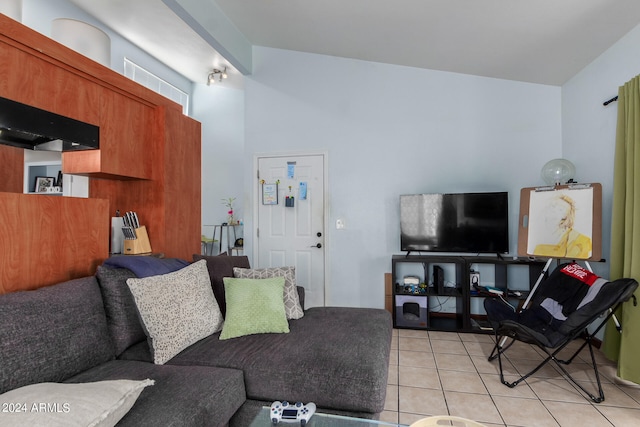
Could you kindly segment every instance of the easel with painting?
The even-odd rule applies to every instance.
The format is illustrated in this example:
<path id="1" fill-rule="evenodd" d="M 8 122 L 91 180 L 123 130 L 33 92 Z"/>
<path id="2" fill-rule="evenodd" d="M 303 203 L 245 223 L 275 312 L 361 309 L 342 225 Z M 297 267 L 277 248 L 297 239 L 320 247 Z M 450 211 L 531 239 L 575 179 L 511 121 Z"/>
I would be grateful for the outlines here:
<path id="1" fill-rule="evenodd" d="M 598 183 L 572 184 L 543 187 L 522 188 L 520 196 L 520 208 L 518 232 L 518 256 L 548 258 L 547 263 L 522 307 L 526 308 L 540 283 L 547 272 L 553 260 L 568 259 L 584 261 L 588 269 L 592 271 L 589 261 L 600 261 L 602 253 L 601 249 L 602 237 L 602 186 Z"/>

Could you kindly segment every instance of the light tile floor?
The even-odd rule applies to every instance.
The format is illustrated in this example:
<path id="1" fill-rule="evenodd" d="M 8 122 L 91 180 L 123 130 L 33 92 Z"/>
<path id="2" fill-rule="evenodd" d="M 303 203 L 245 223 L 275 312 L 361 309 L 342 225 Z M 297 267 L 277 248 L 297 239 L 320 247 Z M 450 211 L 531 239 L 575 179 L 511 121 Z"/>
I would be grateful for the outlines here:
<path id="1" fill-rule="evenodd" d="M 493 335 L 396 329 L 393 336 L 385 411 L 381 415 L 381 420 L 409 424 L 427 416 L 448 414 L 474 420 L 487 426 L 526 427 L 559 426 L 563 427 L 640 426 L 640 386 L 624 384 L 615 378 L 615 365 L 605 359 L 600 352 L 596 351 L 605 397 L 604 403 L 596 404 L 586 399 L 550 364 L 513 389 L 500 383 L 497 360 L 490 363 L 487 359 L 493 347 Z M 533 346 L 518 343 L 508 350 L 509 361 L 504 362 L 506 373 L 526 372 L 542 360 L 542 352 Z M 596 390 L 589 387 L 594 376 L 588 365 L 588 350 L 584 349 L 568 368 L 578 381 L 585 381 L 587 390 Z"/>

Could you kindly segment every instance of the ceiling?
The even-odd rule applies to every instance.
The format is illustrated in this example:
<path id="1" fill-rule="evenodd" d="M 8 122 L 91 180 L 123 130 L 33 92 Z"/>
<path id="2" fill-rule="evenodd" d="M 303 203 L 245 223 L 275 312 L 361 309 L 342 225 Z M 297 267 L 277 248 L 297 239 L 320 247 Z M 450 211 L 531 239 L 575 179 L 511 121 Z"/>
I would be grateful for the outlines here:
<path id="1" fill-rule="evenodd" d="M 262 46 L 407 66 L 559 86 L 563 84 L 640 23 L 640 1 L 635 0 L 366 0 L 215 0 L 219 7 L 253 45 Z M 227 61 L 210 46 L 160 0 L 69 0 L 112 29 L 191 80 L 204 83 L 210 68 L 228 65 Z M 230 81 L 242 79 L 237 71 L 231 70 Z"/>

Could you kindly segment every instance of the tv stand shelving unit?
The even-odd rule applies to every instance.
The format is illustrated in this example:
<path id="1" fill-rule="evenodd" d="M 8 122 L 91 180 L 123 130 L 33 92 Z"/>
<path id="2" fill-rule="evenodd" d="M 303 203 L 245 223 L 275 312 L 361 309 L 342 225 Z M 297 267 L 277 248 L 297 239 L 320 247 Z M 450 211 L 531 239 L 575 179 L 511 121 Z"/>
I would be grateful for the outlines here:
<path id="1" fill-rule="evenodd" d="M 392 260 L 393 302 L 393 326 L 399 328 L 467 332 L 484 332 L 490 330 L 486 324 L 486 316 L 482 303 L 483 299 L 492 296 L 473 290 L 470 281 L 470 270 L 480 272 L 480 285 L 497 287 L 504 291 L 505 296 L 515 307 L 522 303 L 544 269 L 547 260 L 520 258 L 505 258 L 482 256 L 407 255 L 393 255 Z M 445 275 L 440 286 L 432 281 L 434 266 L 438 266 Z M 417 277 L 421 284 L 405 291 L 404 280 L 408 276 Z M 508 290 L 521 292 L 520 296 L 507 297 Z"/>

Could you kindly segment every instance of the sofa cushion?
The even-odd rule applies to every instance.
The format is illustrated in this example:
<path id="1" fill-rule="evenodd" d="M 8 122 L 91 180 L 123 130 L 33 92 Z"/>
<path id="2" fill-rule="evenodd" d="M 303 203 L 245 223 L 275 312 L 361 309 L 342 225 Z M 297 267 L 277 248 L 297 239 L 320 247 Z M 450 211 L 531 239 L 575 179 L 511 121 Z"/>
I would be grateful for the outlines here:
<path id="1" fill-rule="evenodd" d="M 225 293 L 223 279 L 225 277 L 234 277 L 233 271 L 233 267 L 250 268 L 249 260 L 247 256 L 205 256 L 194 253 L 192 261 L 206 260 L 213 291 L 223 316 L 226 316 L 226 310 Z"/>
<path id="2" fill-rule="evenodd" d="M 285 308 L 287 319 L 299 319 L 305 315 L 300 302 L 296 284 L 295 267 L 281 267 L 257 269 L 247 269 L 234 267 L 234 276 L 240 278 L 261 279 L 275 277 L 285 277 L 284 300 Z"/>
<path id="3" fill-rule="evenodd" d="M 188 266 L 188 262 L 175 258 L 159 258 L 151 256 L 116 256 L 105 260 L 104 264 L 97 268 L 96 276 L 102 292 L 110 335 L 114 344 L 116 357 L 131 346 L 147 338 L 139 318 L 133 296 L 125 280 L 131 278 L 139 278 L 169 273 Z"/>
<path id="4" fill-rule="evenodd" d="M 113 359 L 114 353 L 106 322 L 106 318 L 100 290 L 95 277 L 91 276 L 31 291 L 23 291 L 0 295 L 0 393 L 29 384 L 44 382 L 57 382 L 104 362 Z"/>
<path id="5" fill-rule="evenodd" d="M 138 380 L 151 379 L 156 383 L 151 387 L 145 388 L 130 411 L 118 422 L 118 427 L 170 426 L 175 427 L 224 426 L 245 400 L 245 390 L 242 371 L 238 370 L 200 366 L 185 366 L 155 365 L 150 363 L 115 360 L 103 364 L 75 376 L 65 382 L 72 383 L 124 379 Z"/>
<path id="6" fill-rule="evenodd" d="M 221 340 L 239 337 L 245 335 L 267 333 L 289 333 L 289 328 L 285 312 L 285 307 L 283 299 L 285 277 L 274 277 L 266 279 L 254 279 L 224 278 L 226 299 L 227 299 L 227 315 L 220 336 Z"/>
<path id="7" fill-rule="evenodd" d="M 218 340 L 218 333 L 197 342 L 173 358 L 169 363 L 177 365 L 206 365 L 242 369 L 244 373 L 247 398 L 265 401 L 280 400 L 314 402 L 319 408 L 335 408 L 353 412 L 378 413 L 384 409 L 392 329 L 391 313 L 381 309 L 330 307 L 314 307 L 306 311 L 304 318 L 289 321 L 290 334 L 263 334 L 240 337 L 232 340 Z"/>
<path id="8" fill-rule="evenodd" d="M 153 358 L 147 341 L 145 340 L 133 345 L 126 350 L 120 355 L 118 357 L 119 360 L 136 361 L 141 361 L 146 362 L 153 363 Z"/>
<path id="9" fill-rule="evenodd" d="M 72 427 L 113 427 L 131 408 L 144 388 L 154 384 L 152 380 L 147 379 L 142 381 L 124 380 L 115 380 L 73 384 L 57 383 L 43 383 L 33 384 L 16 389 L 0 395 L 0 404 L 8 411 L 3 411 L 1 425 L 24 426 L 53 426 L 57 425 Z"/>
<path id="10" fill-rule="evenodd" d="M 223 319 L 213 293 L 205 261 L 201 260 L 180 270 L 167 274 L 139 279 L 133 278 L 128 279 L 127 283 L 132 293 L 153 353 L 155 364 L 163 364 L 185 348 L 197 341 L 220 330 Z"/>
<path id="11" fill-rule="evenodd" d="M 98 280 L 104 303 L 108 326 L 111 338 L 114 344 L 116 356 L 120 355 L 124 350 L 141 341 L 146 340 L 146 336 L 138 315 L 134 299 L 132 294 L 126 282 L 127 279 L 137 277 L 130 269 L 102 265 L 97 268 L 96 276 Z"/>

